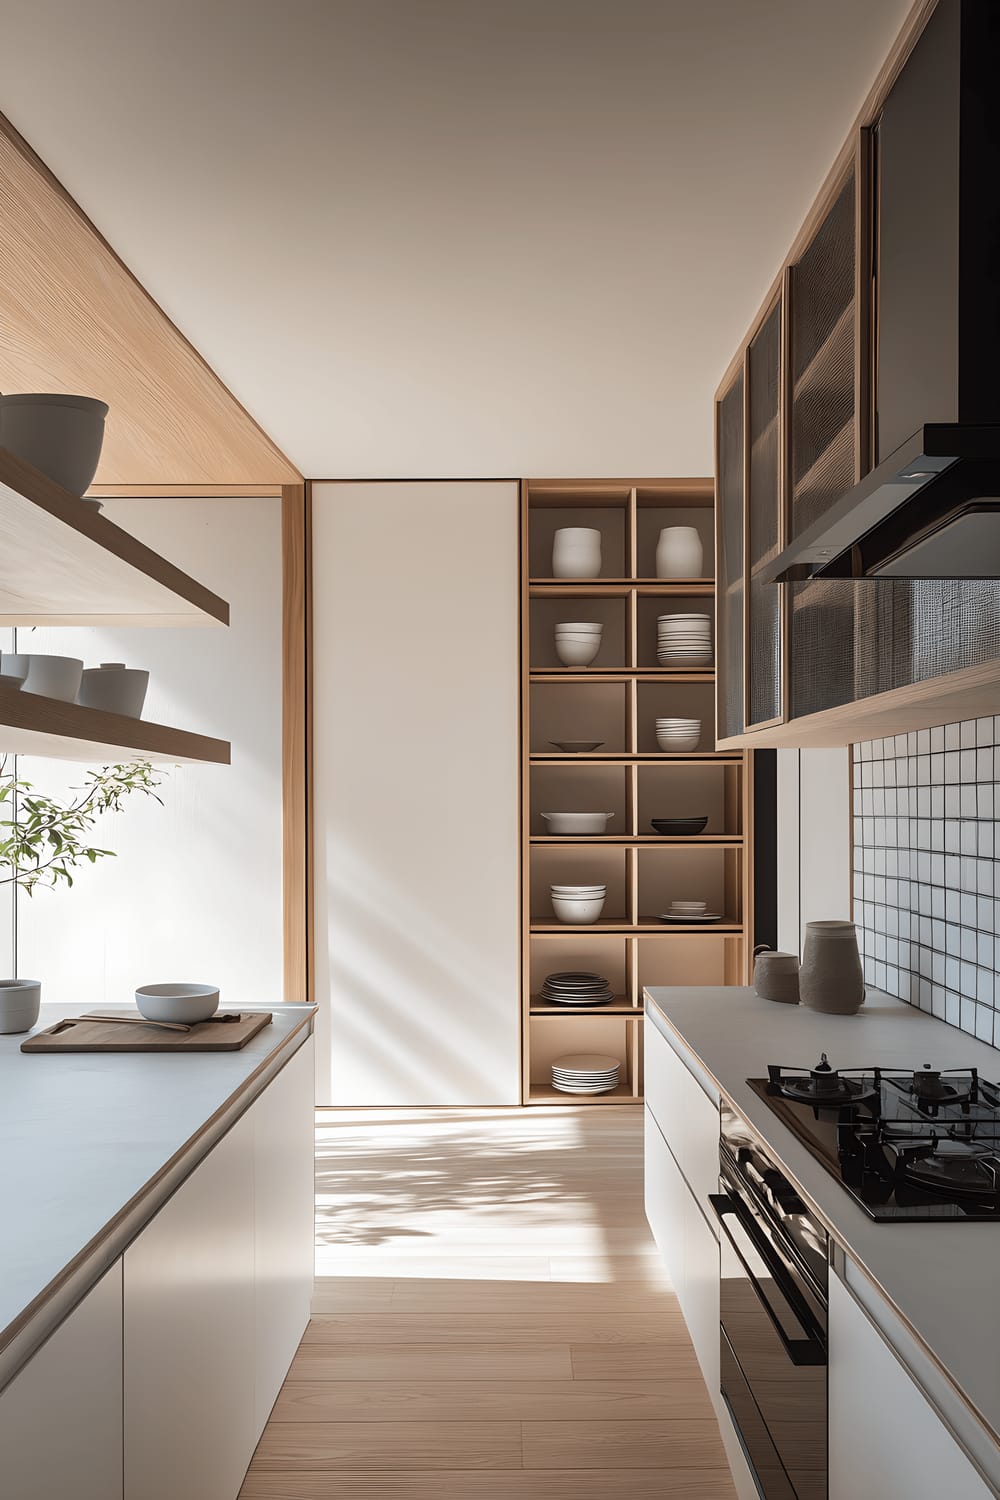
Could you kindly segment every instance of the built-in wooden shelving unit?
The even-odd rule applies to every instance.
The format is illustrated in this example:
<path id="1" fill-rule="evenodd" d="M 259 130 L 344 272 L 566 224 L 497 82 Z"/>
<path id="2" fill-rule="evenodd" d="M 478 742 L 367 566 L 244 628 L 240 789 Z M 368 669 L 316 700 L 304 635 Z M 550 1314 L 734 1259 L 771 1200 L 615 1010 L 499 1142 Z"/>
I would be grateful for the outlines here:
<path id="1" fill-rule="evenodd" d="M 702 536 L 707 569 L 714 554 L 714 487 L 711 480 L 525 481 L 522 485 L 522 1053 L 522 1101 L 527 1104 L 619 1104 L 642 1099 L 642 992 L 645 985 L 743 983 L 747 974 L 752 806 L 749 757 L 739 749 L 716 754 L 715 670 L 662 668 L 657 661 L 657 616 L 673 608 L 714 613 L 714 578 L 655 579 L 655 546 L 662 526 L 695 524 Z M 603 1052 L 623 1059 L 622 1084 L 614 1092 L 598 1095 L 565 1095 L 550 1087 L 551 1059 L 572 1052 Z M 550 577 L 554 531 L 566 526 L 590 526 L 602 532 L 602 575 L 597 579 L 563 580 Z M 539 994 L 546 973 L 564 969 L 589 969 L 608 976 L 615 1002 L 589 1010 L 546 1003 Z M 549 885 L 606 882 L 609 895 L 600 921 L 582 927 L 559 923 L 551 909 Z M 554 654 L 554 625 L 571 619 L 603 621 L 602 649 L 590 668 L 563 668 Z M 591 837 L 547 834 L 542 811 L 615 811 L 607 834 Z M 702 719 L 702 741 L 691 753 L 663 753 L 656 742 L 655 719 L 666 715 Z M 673 899 L 708 899 L 724 917 L 712 925 L 667 924 L 657 919 Z M 695 837 L 662 837 L 650 830 L 651 817 L 709 815 L 707 831 Z M 597 751 L 568 755 L 551 744 L 561 739 L 600 740 Z"/>
<path id="2" fill-rule="evenodd" d="M 48 478 L 6 450 L 0 448 L 0 624 L 7 626 L 188 626 L 229 625 L 228 603 Z M 152 761 L 230 763 L 230 747 L 227 741 L 27 693 L 0 683 L 0 752 L 104 763 L 140 758 Z"/>

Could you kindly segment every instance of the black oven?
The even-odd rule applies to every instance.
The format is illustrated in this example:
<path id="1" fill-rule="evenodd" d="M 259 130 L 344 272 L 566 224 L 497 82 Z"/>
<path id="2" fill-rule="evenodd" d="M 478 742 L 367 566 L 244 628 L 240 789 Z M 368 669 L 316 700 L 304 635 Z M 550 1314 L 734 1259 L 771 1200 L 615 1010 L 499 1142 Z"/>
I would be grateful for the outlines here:
<path id="1" fill-rule="evenodd" d="M 743 1121 L 723 1101 L 721 1118 L 720 1191 L 710 1199 L 721 1226 L 720 1289 L 721 1389 L 764 1500 L 827 1500 L 827 1304 L 828 1236 Z"/>

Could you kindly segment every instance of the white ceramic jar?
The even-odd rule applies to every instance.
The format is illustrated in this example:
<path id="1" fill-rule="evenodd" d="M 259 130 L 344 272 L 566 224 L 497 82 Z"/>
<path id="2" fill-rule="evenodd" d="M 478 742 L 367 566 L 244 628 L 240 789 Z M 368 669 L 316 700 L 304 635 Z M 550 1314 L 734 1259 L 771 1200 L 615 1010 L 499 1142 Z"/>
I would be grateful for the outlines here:
<path id="1" fill-rule="evenodd" d="M 23 691 L 66 702 L 75 702 L 80 687 L 83 670 L 83 660 L 39 653 L 17 653 L 4 656 L 5 667 L 4 672 L 11 671 L 16 675 L 24 671 Z"/>
<path id="2" fill-rule="evenodd" d="M 800 1003 L 816 1011 L 832 1014 L 852 1014 L 858 1011 L 865 999 L 865 984 L 854 922 L 842 920 L 808 921 L 799 976 Z"/>
<path id="3" fill-rule="evenodd" d="M 701 578 L 704 558 L 703 546 L 697 528 L 689 526 L 673 526 L 660 530 L 656 554 L 657 577 L 662 579 L 675 578 Z"/>
<path id="4" fill-rule="evenodd" d="M 134 669 L 127 669 L 123 663 L 101 663 L 99 668 L 87 669 L 83 673 L 77 700 L 81 706 L 115 713 L 132 719 L 141 717 L 149 679 L 149 671 Z"/>
<path id="5" fill-rule="evenodd" d="M 552 577 L 574 579 L 593 578 L 599 576 L 602 563 L 601 532 L 595 528 L 560 528 L 554 534 L 552 569 Z"/>
<path id="6" fill-rule="evenodd" d="M 10 1034 L 28 1032 L 38 1020 L 41 998 L 41 985 L 39 981 L 7 979 L 0 981 L 0 1034 Z"/>

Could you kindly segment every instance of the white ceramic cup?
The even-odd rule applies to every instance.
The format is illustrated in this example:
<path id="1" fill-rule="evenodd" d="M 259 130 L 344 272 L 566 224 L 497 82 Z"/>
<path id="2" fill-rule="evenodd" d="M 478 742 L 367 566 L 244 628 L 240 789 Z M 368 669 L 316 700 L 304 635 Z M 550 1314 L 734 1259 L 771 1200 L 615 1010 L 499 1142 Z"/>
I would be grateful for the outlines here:
<path id="1" fill-rule="evenodd" d="M 553 543 L 553 559 L 552 564 L 553 576 L 557 578 L 583 578 L 598 577 L 601 569 L 601 534 L 599 530 L 588 528 L 560 528 L 555 533 Z"/>
<path id="2" fill-rule="evenodd" d="M 702 543 L 697 528 L 689 526 L 673 526 L 660 530 L 656 554 L 657 578 L 698 578 L 702 577 L 704 556 Z"/>

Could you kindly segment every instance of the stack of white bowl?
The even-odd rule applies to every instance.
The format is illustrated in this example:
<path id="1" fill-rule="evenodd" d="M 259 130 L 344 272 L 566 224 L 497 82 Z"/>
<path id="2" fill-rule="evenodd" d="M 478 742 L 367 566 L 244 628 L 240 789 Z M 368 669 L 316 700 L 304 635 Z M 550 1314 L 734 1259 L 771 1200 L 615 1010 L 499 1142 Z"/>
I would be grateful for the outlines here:
<path id="1" fill-rule="evenodd" d="M 560 922 L 573 925 L 587 925 L 597 922 L 601 915 L 605 903 L 607 892 L 607 884 L 581 885 L 560 885 L 553 884 L 550 888 L 553 911 Z"/>
<path id="2" fill-rule="evenodd" d="M 657 741 L 660 749 L 669 753 L 683 753 L 695 750 L 701 740 L 701 720 L 671 717 L 656 718 L 655 725 Z"/>
<path id="3" fill-rule="evenodd" d="M 658 617 L 658 660 L 661 665 L 674 666 L 697 666 L 711 661 L 711 616 L 704 614 L 669 614 Z"/>
<path id="4" fill-rule="evenodd" d="M 563 665 L 574 667 L 584 667 L 590 665 L 600 650 L 603 628 L 602 623 L 590 622 L 568 622 L 557 624 L 555 628 L 555 642 L 556 654 Z"/>

